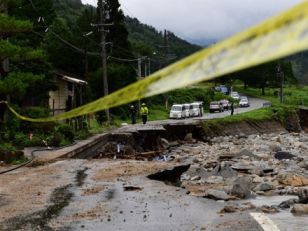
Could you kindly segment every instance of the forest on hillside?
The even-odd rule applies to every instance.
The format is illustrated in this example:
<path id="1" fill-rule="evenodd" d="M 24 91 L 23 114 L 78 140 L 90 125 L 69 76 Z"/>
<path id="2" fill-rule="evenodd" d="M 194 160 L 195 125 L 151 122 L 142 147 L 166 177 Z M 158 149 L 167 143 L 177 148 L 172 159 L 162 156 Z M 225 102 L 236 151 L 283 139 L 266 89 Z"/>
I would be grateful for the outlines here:
<path id="1" fill-rule="evenodd" d="M 142 24 L 138 20 L 125 17 L 117 0 L 97 1 L 103 3 L 97 7 L 82 4 L 80 0 L 0 0 L 0 7 L 0 101 L 6 101 L 19 113 L 25 116 L 35 118 L 47 117 L 56 113 L 58 109 L 63 112 L 99 98 L 106 94 L 113 92 L 137 81 L 137 76 L 144 77 L 155 71 L 196 51 L 201 48 L 181 39 L 169 31 L 160 32 L 149 26 Z M 81 138 L 88 133 L 88 127 L 91 121 L 87 121 L 83 118 L 67 121 L 68 124 L 49 123 L 39 124 L 25 122 L 18 119 L 8 111 L 3 102 L 0 106 L 0 150 L 7 150 L 14 151 L 15 147 L 34 146 L 42 146 L 42 139 L 53 146 L 64 145 L 73 141 L 74 135 Z M 109 110 L 112 121 L 115 117 L 127 118 L 129 114 L 129 108 L 123 106 Z M 107 120 L 107 114 L 101 112 L 96 115 L 97 120 L 101 123 Z M 107 24 L 104 43 L 102 43 L 101 26 L 102 21 Z M 102 57 L 104 47 L 107 64 L 107 68 L 102 69 Z M 106 84 L 102 77 L 105 69 L 108 77 Z M 28 134 L 35 134 L 33 139 L 28 139 Z"/>

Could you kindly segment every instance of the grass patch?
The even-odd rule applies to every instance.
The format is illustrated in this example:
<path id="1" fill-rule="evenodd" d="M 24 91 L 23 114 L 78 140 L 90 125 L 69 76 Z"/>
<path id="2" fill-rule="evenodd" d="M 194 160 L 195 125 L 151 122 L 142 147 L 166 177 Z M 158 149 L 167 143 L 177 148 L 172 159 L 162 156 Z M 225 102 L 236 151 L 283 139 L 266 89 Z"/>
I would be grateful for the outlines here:
<path id="1" fill-rule="evenodd" d="M 284 104 L 286 105 L 290 105 L 294 106 L 299 105 L 304 106 L 308 106 L 308 86 L 286 86 L 284 89 Z M 271 102 L 275 105 L 276 105 L 280 104 L 279 93 L 279 88 L 266 88 L 265 90 L 265 94 L 263 97 L 261 90 L 257 88 L 250 88 L 244 89 L 244 87 L 236 87 L 236 90 L 242 93 L 244 93 L 250 96 L 252 96 L 265 99 Z"/>
<path id="2" fill-rule="evenodd" d="M 238 114 L 231 116 L 204 121 L 202 124 L 203 128 L 206 133 L 219 133 L 226 125 L 234 123 L 243 122 L 258 122 L 274 120 L 278 121 L 284 124 L 286 119 L 288 118 L 288 116 L 296 113 L 296 108 L 293 106 L 279 105 L 281 106 L 277 106 L 259 109 L 251 111 L 244 113 Z"/>

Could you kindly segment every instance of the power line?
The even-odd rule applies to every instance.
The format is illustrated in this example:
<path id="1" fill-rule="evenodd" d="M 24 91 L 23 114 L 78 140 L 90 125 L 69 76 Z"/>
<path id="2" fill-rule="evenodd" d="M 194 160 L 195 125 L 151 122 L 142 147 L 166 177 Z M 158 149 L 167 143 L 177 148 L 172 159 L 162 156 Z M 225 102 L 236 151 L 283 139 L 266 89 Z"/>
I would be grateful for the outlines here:
<path id="1" fill-rule="evenodd" d="M 50 32 L 51 33 L 60 40 L 67 45 L 74 49 L 78 52 L 84 54 L 86 51 L 85 49 L 82 49 L 72 44 L 64 39 L 56 33 L 51 30 L 49 30 Z M 100 56 L 100 53 L 96 52 L 91 52 L 87 51 L 87 53 L 88 55 L 95 56 Z"/>
<path id="2" fill-rule="evenodd" d="M 123 5 L 124 9 L 125 8 L 129 14 L 132 14 L 130 15 L 134 18 L 136 18 L 132 12 L 125 6 L 123 2 L 120 4 Z"/>
<path id="3" fill-rule="evenodd" d="M 63 43 L 72 49 L 81 54 L 85 54 L 92 56 L 100 56 L 102 55 L 98 52 L 91 52 L 84 49 L 78 47 L 69 42 L 58 34 L 45 25 L 49 32 Z M 109 56 L 108 59 L 111 59 L 124 62 L 134 62 L 139 60 L 137 59 L 127 59 Z M 130 51 L 117 45 L 114 46 L 126 53 L 125 56 L 129 56 L 130 57 L 135 58 Z M 29 3 L 30 1 L 32 7 L 38 15 L 40 15 L 36 7 L 32 1 L 33 0 L 29 0 Z M 90 40 L 100 47 L 103 46 L 92 39 L 87 37 Z M 33 33 L 41 37 L 43 37 L 40 33 L 33 31 Z M 61 4 L 63 4 L 58 0 L 56 0 Z M 43 20 L 42 22 L 45 24 Z"/>
<path id="4" fill-rule="evenodd" d="M 139 60 L 139 58 L 137 59 L 127 59 L 115 57 L 109 56 L 108 57 L 107 59 L 111 59 L 124 62 L 135 62 Z"/>
<path id="5" fill-rule="evenodd" d="M 45 24 L 44 20 L 40 21 L 41 22 L 42 22 L 46 28 L 47 31 L 51 33 L 57 38 L 65 44 L 70 47 L 76 51 L 80 53 L 85 54 L 86 50 L 84 49 L 82 49 L 74 45 L 63 38 L 58 34 L 53 31 Z M 44 17 L 40 15 L 37 9 L 32 0 L 28 0 L 30 3 L 33 9 L 39 16 L 43 18 Z M 101 55 L 97 52 L 91 52 L 87 51 L 87 54 L 91 56 L 99 56 Z M 41 36 L 40 34 L 34 31 L 32 32 L 36 34 L 40 36 Z M 99 43 L 97 43 L 93 40 L 97 45 Z M 59 0 L 57 1 L 61 4 Z"/>

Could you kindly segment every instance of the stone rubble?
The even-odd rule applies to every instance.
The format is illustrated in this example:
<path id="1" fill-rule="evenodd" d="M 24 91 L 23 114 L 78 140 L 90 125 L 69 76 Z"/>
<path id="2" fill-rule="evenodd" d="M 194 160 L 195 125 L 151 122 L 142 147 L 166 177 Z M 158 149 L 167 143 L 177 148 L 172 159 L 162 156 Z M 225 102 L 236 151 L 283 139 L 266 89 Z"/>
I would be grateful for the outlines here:
<path id="1" fill-rule="evenodd" d="M 294 213 L 308 213 L 306 207 L 308 200 L 308 137 L 307 133 L 302 132 L 300 133 L 291 133 L 252 135 L 236 134 L 234 136 L 218 137 L 213 138 L 207 142 L 198 142 L 190 138 L 192 134 L 187 134 L 185 140 L 189 142 L 177 147 L 171 147 L 166 151 L 165 155 L 170 155 L 174 157 L 175 161 L 189 163 L 191 164 L 190 168 L 181 177 L 181 184 L 191 195 L 207 197 L 217 200 L 226 200 L 245 199 L 261 195 L 267 196 L 280 195 L 297 195 L 301 199 L 297 201 L 282 202 L 278 207 L 261 206 L 259 210 L 270 213 L 293 206 Z M 240 208 L 234 205 L 225 208 L 222 212 L 231 212 Z"/>

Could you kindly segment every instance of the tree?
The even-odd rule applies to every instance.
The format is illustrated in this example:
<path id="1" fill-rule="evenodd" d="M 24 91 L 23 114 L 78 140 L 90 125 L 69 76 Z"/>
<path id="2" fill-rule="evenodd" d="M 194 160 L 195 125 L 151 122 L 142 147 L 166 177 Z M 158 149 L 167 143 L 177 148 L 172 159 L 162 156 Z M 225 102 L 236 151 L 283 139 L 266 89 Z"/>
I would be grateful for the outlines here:
<path id="1" fill-rule="evenodd" d="M 118 0 L 105 0 L 104 5 L 105 3 L 105 9 L 107 13 L 106 23 L 112 23 L 113 25 L 109 28 L 109 32 L 107 35 L 107 41 L 108 41 L 112 42 L 113 46 L 112 50 L 111 55 L 118 57 L 127 58 L 131 58 L 132 56 L 131 50 L 131 46 L 128 40 L 128 32 L 125 25 L 125 17 L 122 10 L 120 9 L 120 5 Z"/>
<path id="2" fill-rule="evenodd" d="M 14 15 L 12 8 L 21 3 L 21 1 L 11 0 L 4 3 L 2 1 L 0 17 L 0 60 L 1 64 L 0 75 L 0 99 L 21 105 L 32 105 L 35 103 L 46 105 L 46 100 L 48 95 L 48 91 L 45 91 L 44 86 L 50 85 L 45 83 L 49 83 L 45 70 L 42 72 L 42 67 L 49 66 L 45 63 L 46 57 L 43 50 L 34 46 L 31 42 L 31 38 L 32 34 L 29 34 L 33 29 L 33 24 L 28 20 L 22 20 L 27 16 L 19 14 Z M 3 123 L 4 117 L 4 108 L 2 104 L 0 111 L 0 118 Z M 34 86 L 40 86 L 36 90 Z M 7 11 L 10 15 L 6 15 Z M 29 37 L 25 36 L 28 34 Z"/>

